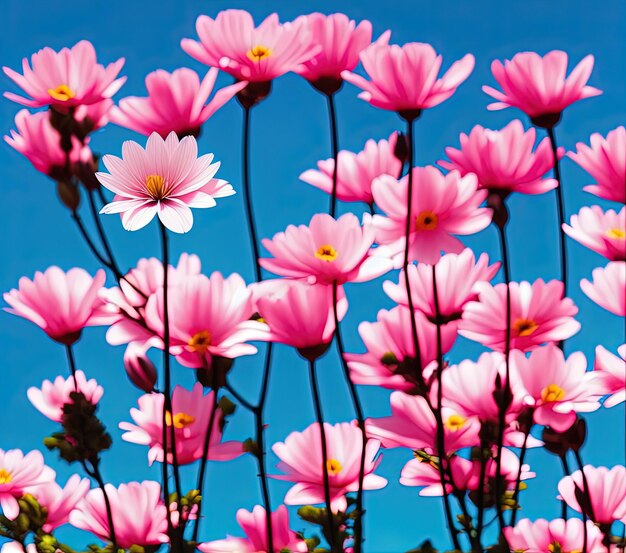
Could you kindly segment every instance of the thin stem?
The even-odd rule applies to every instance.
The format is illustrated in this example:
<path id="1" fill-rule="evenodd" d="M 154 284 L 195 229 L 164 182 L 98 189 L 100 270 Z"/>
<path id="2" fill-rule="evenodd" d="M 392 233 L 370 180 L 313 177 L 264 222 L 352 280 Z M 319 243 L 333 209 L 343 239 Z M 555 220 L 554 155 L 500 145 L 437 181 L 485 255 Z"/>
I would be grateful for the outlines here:
<path id="1" fill-rule="evenodd" d="M 569 465 L 567 460 L 566 453 L 559 456 L 563 468 L 564 476 L 569 476 L 571 473 Z M 568 517 L 568 506 L 566 500 L 561 500 L 561 511 L 562 509 L 561 518 L 567 521 Z"/>
<path id="2" fill-rule="evenodd" d="M 488 444 L 484 442 L 486 441 L 481 439 L 480 446 L 480 471 L 477 503 L 478 501 L 477 516 L 477 539 L 480 541 L 482 537 L 482 533 L 484 528 L 484 514 L 485 508 L 484 504 L 486 469 L 488 460 L 485 456 L 484 451 L 488 448 Z M 490 454 L 491 458 L 491 450 L 489 448 Z"/>
<path id="3" fill-rule="evenodd" d="M 102 188 L 102 186 L 99 186 L 97 189 L 97 193 L 100 200 L 103 205 L 105 205 L 108 203 L 104 195 Z"/>
<path id="4" fill-rule="evenodd" d="M 224 387 L 233 395 L 238 402 L 242 404 L 245 408 L 253 413 L 255 412 L 256 408 L 252 403 L 247 400 L 233 388 L 231 384 L 227 382 Z"/>
<path id="5" fill-rule="evenodd" d="M 74 355 L 72 345 L 66 345 L 66 352 L 68 363 L 70 370 L 74 383 L 74 391 L 78 393 L 78 386 L 76 378 L 76 364 Z"/>
<path id="6" fill-rule="evenodd" d="M 590 508 L 592 511 L 592 505 L 591 501 L 590 490 L 585 472 L 584 471 L 584 464 L 579 450 L 574 450 L 574 455 L 582 477 L 583 489 L 582 491 L 585 498 L 586 505 L 583 507 L 581 504 L 581 509 L 583 521 L 583 534 L 584 540 L 582 553 L 587 553 L 588 539 L 587 518 L 593 519 L 593 512 L 587 512 Z"/>
<path id="7" fill-rule="evenodd" d="M 116 262 L 111 248 L 105 233 L 98 211 L 95 201 L 93 190 L 89 190 L 88 195 L 89 204 L 93 219 L 99 236 L 109 261 L 107 265 L 111 270 L 118 281 L 122 279 L 123 275 Z"/>
<path id="8" fill-rule="evenodd" d="M 319 390 L 317 381 L 315 360 L 311 360 L 309 363 L 310 384 L 316 417 L 320 431 L 320 436 L 322 455 L 322 463 L 324 491 L 329 537 L 331 552 L 335 553 L 337 549 L 336 536 L 336 531 L 333 513 L 331 507 L 330 486 L 328 468 L 328 456 L 326 435 L 324 425 L 324 421 Z"/>
<path id="9" fill-rule="evenodd" d="M 249 234 L 254 260 L 254 265 L 256 281 L 260 282 L 262 279 L 261 267 L 259 263 L 259 259 L 260 255 L 258 243 L 258 235 L 256 227 L 253 208 L 251 195 L 250 172 L 250 112 L 251 108 L 244 108 L 243 131 L 243 192 L 244 204 L 247 216 Z"/>
<path id="10" fill-rule="evenodd" d="M 349 368 L 345 359 L 345 351 L 340 326 L 337 303 L 338 289 L 338 284 L 336 280 L 333 284 L 333 312 L 335 328 L 335 336 L 339 355 L 345 379 L 349 389 L 351 398 L 355 411 L 362 439 L 356 508 L 357 514 L 354 525 L 354 553 L 360 553 L 362 549 L 363 533 L 363 488 L 365 468 L 365 462 L 367 442 L 367 437 L 365 429 L 365 419 L 363 410 L 356 386 L 351 379 Z"/>
<path id="11" fill-rule="evenodd" d="M 517 500 L 520 492 L 522 468 L 524 463 L 525 457 L 527 450 L 527 444 L 532 426 L 532 422 L 527 426 L 524 435 L 524 439 L 520 454 L 519 462 L 519 466 L 516 479 L 513 497 L 514 506 L 512 512 L 510 526 L 515 526 L 518 511 L 517 504 Z M 532 421 L 532 413 L 530 415 Z"/>
<path id="12" fill-rule="evenodd" d="M 86 228 L 83 223 L 82 219 L 76 210 L 74 210 L 71 215 L 72 219 L 75 221 L 82 236 L 89 248 L 93 254 L 104 267 L 110 268 L 110 264 L 104 257 L 97 249 L 93 241 L 89 235 Z"/>
<path id="13" fill-rule="evenodd" d="M 99 467 L 99 461 L 97 458 L 95 462 L 91 462 L 92 466 L 91 476 L 95 479 L 102 491 L 106 509 L 111 541 L 113 546 L 114 551 L 118 551 L 117 541 L 115 532 L 111 505 Z"/>
<path id="14" fill-rule="evenodd" d="M 336 110 L 334 98 L 334 93 L 326 94 L 328 110 L 331 135 L 331 149 L 334 162 L 332 180 L 332 191 L 331 195 L 329 213 L 334 218 L 336 214 L 337 200 L 338 167 L 338 154 L 339 150 L 338 141 L 338 134 Z"/>

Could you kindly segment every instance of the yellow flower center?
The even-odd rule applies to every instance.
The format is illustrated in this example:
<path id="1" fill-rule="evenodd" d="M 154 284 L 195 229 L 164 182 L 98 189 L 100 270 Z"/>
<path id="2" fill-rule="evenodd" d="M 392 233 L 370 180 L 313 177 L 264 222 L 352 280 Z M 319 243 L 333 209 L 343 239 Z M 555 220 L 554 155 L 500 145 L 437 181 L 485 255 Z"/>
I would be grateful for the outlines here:
<path id="1" fill-rule="evenodd" d="M 341 472 L 343 468 L 342 464 L 337 460 L 335 459 L 328 459 L 326 465 L 329 475 L 335 475 Z"/>
<path id="2" fill-rule="evenodd" d="M 158 175 L 148 175 L 145 179 L 146 188 L 150 196 L 155 200 L 160 200 L 164 199 L 167 195 L 169 191 L 162 176 Z"/>
<path id="3" fill-rule="evenodd" d="M 261 45 L 257 45 L 252 48 L 246 53 L 247 57 L 252 61 L 257 62 L 270 56 L 273 52 L 268 47 Z"/>
<path id="4" fill-rule="evenodd" d="M 606 237 L 613 239 L 618 239 L 625 238 L 626 236 L 626 232 L 622 229 L 618 228 L 614 228 L 609 230 L 606 232 Z"/>
<path id="5" fill-rule="evenodd" d="M 48 89 L 48 94 L 54 99 L 60 101 L 66 101 L 75 97 L 75 93 L 65 84 L 61 84 L 55 88 Z"/>
<path id="6" fill-rule="evenodd" d="M 166 415 L 165 417 L 167 426 L 173 426 L 178 429 L 182 429 L 187 427 L 191 425 L 196 421 L 195 417 L 183 412 L 175 413 L 172 418 L 172 414 L 168 411 L 166 411 Z"/>
<path id="7" fill-rule="evenodd" d="M 397 365 L 399 364 L 399 361 L 397 357 L 393 352 L 389 351 L 385 353 L 384 353 L 382 357 L 381 358 L 381 363 L 386 366 Z"/>
<path id="8" fill-rule="evenodd" d="M 415 226 L 416 231 L 426 231 L 435 230 L 438 225 L 438 215 L 431 211 L 427 210 L 422 212 L 416 217 Z"/>
<path id="9" fill-rule="evenodd" d="M 207 350 L 211 343 L 211 333 L 207 330 L 203 330 L 194 334 L 188 342 L 188 346 L 194 351 L 200 354 L 204 354 Z"/>
<path id="10" fill-rule="evenodd" d="M 337 251 L 330 245 L 321 245 L 315 253 L 315 257 L 319 259 L 327 262 L 331 262 L 337 259 L 338 255 L 339 255 Z"/>
<path id="11" fill-rule="evenodd" d="M 542 401 L 546 403 L 555 402 L 562 400 L 565 395 L 565 391 L 559 385 L 555 384 L 550 384 L 542 390 L 541 395 Z"/>
<path id="12" fill-rule="evenodd" d="M 523 337 L 532 335 L 536 331 L 539 326 L 536 322 L 530 319 L 519 318 L 514 322 L 512 326 L 512 330 L 519 336 Z"/>
<path id="13" fill-rule="evenodd" d="M 445 420 L 445 425 L 448 430 L 455 432 L 459 430 L 464 426 L 466 422 L 466 418 L 462 416 L 457 414 L 453 414 Z"/>
<path id="14" fill-rule="evenodd" d="M 9 472 L 5 469 L 0 469 L 0 485 L 5 484 L 9 484 L 12 480 L 12 476 L 10 472 Z"/>

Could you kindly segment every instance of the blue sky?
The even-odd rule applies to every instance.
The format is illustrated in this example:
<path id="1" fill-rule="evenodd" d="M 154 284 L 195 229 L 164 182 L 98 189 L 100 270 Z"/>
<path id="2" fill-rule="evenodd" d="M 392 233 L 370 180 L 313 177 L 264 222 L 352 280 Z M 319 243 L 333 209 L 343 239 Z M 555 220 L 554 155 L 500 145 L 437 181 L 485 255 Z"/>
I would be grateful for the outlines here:
<path id="1" fill-rule="evenodd" d="M 213 16 L 221 9 L 238 7 L 250 10 L 258 19 L 276 10 L 284 21 L 311 11 L 343 11 L 355 19 L 371 19 L 376 36 L 391 28 L 393 42 L 429 41 L 444 58 L 444 68 L 470 51 L 477 58 L 475 71 L 450 100 L 424 114 L 416 129 L 416 165 L 431 164 L 442 157 L 445 145 L 458 145 L 458 135 L 478 123 L 496 129 L 521 114 L 515 111 L 487 112 L 488 97 L 480 91 L 481 84 L 494 84 L 489 69 L 492 59 L 509 58 L 518 51 L 564 49 L 575 62 L 590 52 L 597 58 L 590 84 L 605 90 L 603 95 L 570 107 L 557 131 L 560 144 L 569 149 L 595 131 L 604 134 L 626 120 L 626 82 L 623 71 L 625 3 L 613 0 L 590 4 L 580 1 L 477 2 L 335 1 L 200 2 L 188 1 L 155 3 L 144 0 L 96 2 L 16 2 L 4 11 L 0 63 L 18 69 L 22 58 L 46 45 L 58 49 L 85 38 L 92 41 L 105 64 L 125 56 L 128 81 L 116 98 L 145 92 L 143 79 L 149 71 L 187 66 L 201 72 L 206 70 L 178 47 L 181 37 L 195 37 L 194 19 L 202 13 Z M 313 213 L 327 209 L 327 195 L 297 180 L 299 174 L 330 154 L 324 99 L 302 80 L 291 74 L 276 82 L 271 96 L 252 113 L 252 183 L 261 236 L 270 236 L 290 223 L 306 223 Z M 66 269 L 79 265 L 94 273 L 98 266 L 83 244 L 65 208 L 57 202 L 53 183 L 39 174 L 18 154 L 3 143 L 0 147 L 0 179 L 4 209 L 0 223 L 0 291 L 14 287 L 18 279 L 56 264 Z M 42 437 L 55 428 L 26 402 L 26 388 L 66 372 L 64 351 L 30 323 L 0 313 L 2 373 L 0 448 L 39 448 Z M 387 489 L 367 494 L 366 536 L 369 553 L 396 553 L 413 547 L 428 537 L 440 548 L 448 548 L 439 500 L 418 498 L 416 489 L 398 485 L 400 468 L 411 456 L 409 450 L 386 452 L 379 471 L 391 481 Z M 102 328 L 87 331 L 76 349 L 79 367 L 106 387 L 100 411 L 116 443 L 103 459 L 104 476 L 114 483 L 160 477 L 157 470 L 147 470 L 145 448 L 121 442 L 117 422 L 127 419 L 139 393 L 126 383 L 122 363 L 123 348 L 107 347 Z M 196 212 L 192 233 L 171 240 L 175 258 L 183 250 L 200 255 L 205 271 L 239 272 L 250 281 L 252 270 L 241 195 L 223 200 L 216 209 Z M 515 280 L 557 277 L 558 273 L 554 194 L 511 198 L 512 275 Z M 235 510 L 260 502 L 252 457 L 243 457 L 235 461 L 210 465 L 204 537 L 212 539 L 238 533 Z M 275 358 L 267 416 L 269 443 L 281 440 L 292 430 L 303 430 L 313 419 L 305 364 L 293 351 L 280 347 Z M 340 147 L 358 151 L 368 138 L 382 139 L 402 126 L 395 114 L 376 110 L 356 98 L 357 89 L 346 85 L 338 97 Z M 240 188 L 241 111 L 233 101 L 207 122 L 200 139 L 200 152 L 213 152 L 222 163 L 221 176 Z M 592 363 L 594 346 L 601 343 L 613 351 L 624 341 L 623 321 L 594 305 L 573 285 L 571 294 L 579 309 L 583 330 L 567 343 L 567 351 L 582 350 Z M 611 465 L 624 462 L 624 404 L 588 416 L 590 436 L 582 455 L 587 463 Z M 538 474 L 523 494 L 523 517 L 557 517 L 556 484 L 561 474 L 557 458 L 532 450 L 527 459 Z M 355 326 L 362 320 L 374 320 L 378 309 L 391 306 L 378 281 L 349 287 L 350 311 L 343 326 L 348 351 L 363 351 Z M 154 224 L 134 234 L 125 232 L 116 216 L 104 221 L 122 267 L 132 267 L 138 258 L 158 254 L 158 233 Z M 323 399 L 328 420 L 335 422 L 353 417 L 335 353 L 325 356 L 320 368 Z M 567 159 L 562 166 L 568 215 L 589 204 L 609 205 L 582 191 L 591 178 Z M 570 240 L 571 282 L 576 283 L 606 261 Z M 144 140 L 134 133 L 111 125 L 92 137 L 95 151 L 119 155 L 123 139 Z M 236 361 L 233 381 L 249 397 L 255 397 L 260 370 L 258 358 Z M 387 391 L 361 388 L 368 416 L 383 416 L 389 412 Z M 466 241 L 476 251 L 498 256 L 496 234 L 492 227 Z M 226 430 L 231 439 L 244 439 L 252 434 L 251 418 L 241 410 Z M 460 339 L 451 356 L 452 362 L 479 356 L 480 347 Z M 20 106 L 3 99 L 0 104 L 1 129 L 7 133 Z M 275 506 L 282 498 L 289 484 L 275 481 L 270 485 Z M 72 472 L 46 451 L 46 459 L 64 479 Z M 192 371 L 176 366 L 173 374 L 179 382 L 192 383 Z M 86 538 L 73 532 L 79 548 Z M 304 529 L 293 513 L 293 528 Z M 5 77 L 0 88 L 14 90 Z M 219 84 L 231 82 L 222 74 Z"/>

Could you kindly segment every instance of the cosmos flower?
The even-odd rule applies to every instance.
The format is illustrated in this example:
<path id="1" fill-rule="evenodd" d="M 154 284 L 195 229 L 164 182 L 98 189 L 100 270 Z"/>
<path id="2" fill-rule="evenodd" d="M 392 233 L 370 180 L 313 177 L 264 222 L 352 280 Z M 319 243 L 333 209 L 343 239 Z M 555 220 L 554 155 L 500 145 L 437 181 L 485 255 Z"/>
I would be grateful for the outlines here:
<path id="1" fill-rule="evenodd" d="M 604 407 L 612 407 L 626 401 L 626 343 L 617 348 L 619 356 L 612 353 L 600 345 L 596 347 L 596 356 L 594 369 L 598 374 L 605 393 L 611 394 L 604 402 Z"/>
<path id="2" fill-rule="evenodd" d="M 586 279 L 581 280 L 580 285 L 583 292 L 593 301 L 597 304 L 610 312 L 620 316 L 626 316 L 626 261 L 612 261 L 603 268 L 597 268 L 592 271 L 592 282 Z"/>
<path id="3" fill-rule="evenodd" d="M 570 225 L 563 224 L 563 229 L 566 234 L 586 247 L 613 261 L 626 261 L 626 206 L 618 214 L 613 210 L 604 211 L 598 206 L 585 207 L 584 206 L 577 215 L 571 215 Z"/>
<path id="4" fill-rule="evenodd" d="M 579 518 L 571 518 L 566 520 L 562 519 L 557 519 L 550 521 L 543 519 L 539 519 L 532 523 L 529 519 L 522 519 L 513 527 L 505 527 L 503 531 L 507 541 L 512 551 L 523 551 L 527 553 L 544 553 L 558 550 L 563 553 L 573 553 L 583 551 L 585 534 L 583 524 L 587 525 L 587 533 L 586 552 L 591 553 L 605 553 L 606 549 L 602 544 L 602 533 L 590 520 L 585 523 Z"/>

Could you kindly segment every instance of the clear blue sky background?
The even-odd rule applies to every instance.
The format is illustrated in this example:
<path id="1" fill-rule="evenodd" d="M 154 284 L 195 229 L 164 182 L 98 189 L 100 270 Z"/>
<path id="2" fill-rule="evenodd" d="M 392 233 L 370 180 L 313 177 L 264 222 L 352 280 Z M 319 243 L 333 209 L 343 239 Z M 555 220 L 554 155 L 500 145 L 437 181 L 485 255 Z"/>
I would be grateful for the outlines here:
<path id="1" fill-rule="evenodd" d="M 529 0 L 524 2 L 481 1 L 415 2 L 389 0 L 236 2 L 208 1 L 153 2 L 132 0 L 46 2 L 42 0 L 4 5 L 0 49 L 0 64 L 19 69 L 22 58 L 47 45 L 58 49 L 84 38 L 94 42 L 102 63 L 125 56 L 128 81 L 118 96 L 144 93 L 144 76 L 154 69 L 187 66 L 201 72 L 207 69 L 184 54 L 178 45 L 181 38 L 195 36 L 194 21 L 202 13 L 214 16 L 221 8 L 238 7 L 250 10 L 258 19 L 276 10 L 284 21 L 314 10 L 330 13 L 341 9 L 357 20 L 371 19 L 376 35 L 392 28 L 394 42 L 427 41 L 443 54 L 445 68 L 469 51 L 477 57 L 476 70 L 449 101 L 424 114 L 417 126 L 416 164 L 429 164 L 441 158 L 445 145 L 458 145 L 458 135 L 478 123 L 497 129 L 521 114 L 513 110 L 491 113 L 480 85 L 493 83 L 489 67 L 493 59 L 509 58 L 518 51 L 564 49 L 575 62 L 590 52 L 597 56 L 591 84 L 605 90 L 603 95 L 569 108 L 557 132 L 560 143 L 569 150 L 596 130 L 604 134 L 626 120 L 623 28 L 626 23 L 626 4 L 618 0 L 598 2 Z M 270 98 L 253 112 L 252 179 L 261 236 L 270 236 L 290 223 L 306 223 L 314 212 L 327 210 L 327 195 L 297 180 L 299 174 L 330 154 L 324 99 L 302 80 L 292 75 L 277 80 Z M 0 222 L 0 291 L 15 287 L 19 278 L 56 263 L 65 269 L 80 265 L 93 273 L 98 267 L 78 235 L 66 209 L 56 200 L 54 186 L 4 143 L 0 147 L 0 182 L 3 210 Z M 40 446 L 42 437 L 55 428 L 26 402 L 26 388 L 67 371 L 63 350 L 30 323 L 0 313 L 2 364 L 0 447 L 29 450 Z M 410 451 L 387 451 L 379 471 L 391 481 L 387 489 L 367 495 L 367 550 L 371 553 L 395 553 L 412 548 L 429 536 L 439 548 L 448 548 L 439 500 L 418 498 L 417 489 L 402 487 L 397 482 L 402 465 L 411 457 Z M 103 329 L 88 330 L 76 349 L 79 366 L 107 389 L 100 410 L 116 443 L 103 459 L 105 477 L 114 483 L 159 477 L 158 471 L 146 469 L 146 448 L 121 442 L 117 422 L 127 419 L 139 393 L 126 382 L 122 364 L 123 349 L 106 346 Z M 171 239 L 175 257 L 184 250 L 201 256 L 205 271 L 239 272 L 250 280 L 252 273 L 241 195 L 223 200 L 216 209 L 197 211 L 191 234 Z M 554 195 L 512 198 L 512 272 L 515 280 L 557 277 L 558 273 Z M 211 539 L 238 532 L 235 510 L 259 503 L 253 457 L 245 456 L 232 462 L 211 464 L 204 536 Z M 295 353 L 281 346 L 275 359 L 267 417 L 269 443 L 281 440 L 292 430 L 301 430 L 313 420 L 305 364 Z M 384 138 L 401 124 L 394 114 L 375 110 L 356 98 L 357 90 L 347 85 L 338 97 L 341 147 L 358 151 L 368 138 Z M 240 188 L 241 111 L 233 101 L 206 124 L 200 142 L 201 152 L 213 152 L 222 163 L 221 176 Z M 574 284 L 571 295 L 580 308 L 581 332 L 567 343 L 568 351 L 582 350 L 592 363 L 594 346 L 601 343 L 613 351 L 624 341 L 623 321 L 590 302 Z M 624 462 L 624 405 L 587 416 L 591 435 L 582 454 L 588 463 L 610 465 Z M 533 450 L 527 458 L 539 475 L 522 495 L 525 517 L 557 517 L 556 484 L 561 472 L 556 458 Z M 350 311 L 344 326 L 349 351 L 363 351 L 355 326 L 362 320 L 374 320 L 378 309 L 390 306 L 379 281 L 349 288 Z M 124 232 L 116 216 L 104 220 L 123 268 L 133 266 L 139 257 L 159 254 L 155 224 L 134 234 Z M 334 351 L 323 360 L 320 371 L 326 414 L 331 422 L 353 417 Z M 581 191 L 591 178 L 567 159 L 563 171 L 568 215 L 597 199 Z M 570 241 L 571 283 L 577 282 L 606 260 Z M 111 126 L 93 136 L 92 146 L 97 152 L 119 154 L 123 139 L 144 139 L 129 131 Z M 259 358 L 236 361 L 233 381 L 250 396 L 257 391 Z M 381 417 L 389 412 L 387 391 L 361 388 L 368 415 Z M 477 251 L 498 257 L 496 234 L 491 227 L 466 242 Z M 228 426 L 227 437 L 243 440 L 252 434 L 251 418 L 241 410 Z M 480 347 L 460 339 L 451 356 L 452 361 L 478 357 Z M 0 129 L 8 132 L 19 105 L 0 100 Z M 271 489 L 275 506 L 282 498 L 289 484 L 273 481 Z M 46 451 L 46 458 L 64 480 L 71 471 Z M 175 375 L 178 381 L 192 382 L 191 370 L 176 366 Z M 3 75 L 1 89 L 14 89 Z M 304 528 L 293 512 L 293 528 Z M 218 82 L 225 85 L 230 79 L 223 74 Z"/>

